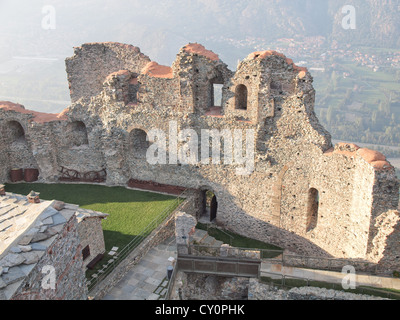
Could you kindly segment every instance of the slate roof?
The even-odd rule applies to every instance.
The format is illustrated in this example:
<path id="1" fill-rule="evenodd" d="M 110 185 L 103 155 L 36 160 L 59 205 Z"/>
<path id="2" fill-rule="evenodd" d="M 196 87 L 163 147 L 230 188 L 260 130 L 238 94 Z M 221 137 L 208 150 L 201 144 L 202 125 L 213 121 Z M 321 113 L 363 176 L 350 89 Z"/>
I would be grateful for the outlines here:
<path id="1" fill-rule="evenodd" d="M 48 247 L 54 242 L 58 235 L 63 229 L 65 223 L 70 220 L 72 216 L 76 215 L 78 223 L 87 218 L 97 217 L 106 218 L 107 214 L 81 208 L 77 205 L 67 204 L 57 201 L 42 201 L 38 204 L 33 204 L 29 203 L 27 197 L 7 192 L 5 196 L 0 196 L 0 300 L 7 300 L 11 298 L 23 281 L 29 274 L 45 253 Z"/>

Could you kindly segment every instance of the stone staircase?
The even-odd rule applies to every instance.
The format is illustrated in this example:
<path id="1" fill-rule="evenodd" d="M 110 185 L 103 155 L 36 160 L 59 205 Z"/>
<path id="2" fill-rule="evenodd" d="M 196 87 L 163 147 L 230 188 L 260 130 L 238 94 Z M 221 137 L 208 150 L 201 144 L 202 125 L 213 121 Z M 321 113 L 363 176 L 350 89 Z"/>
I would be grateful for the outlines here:
<path id="1" fill-rule="evenodd" d="M 207 231 L 199 229 L 195 229 L 195 232 L 191 238 L 191 244 L 196 243 L 194 244 L 201 245 L 215 247 L 219 247 L 224 243 L 221 241 L 217 240 L 213 237 L 209 235 Z"/>

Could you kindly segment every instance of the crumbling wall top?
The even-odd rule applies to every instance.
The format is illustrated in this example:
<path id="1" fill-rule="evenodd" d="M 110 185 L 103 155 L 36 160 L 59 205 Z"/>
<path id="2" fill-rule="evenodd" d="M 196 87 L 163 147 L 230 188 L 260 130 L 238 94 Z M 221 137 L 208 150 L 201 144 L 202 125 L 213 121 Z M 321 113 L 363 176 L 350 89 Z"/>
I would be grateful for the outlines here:
<path id="1" fill-rule="evenodd" d="M 67 118 L 66 114 L 69 109 L 68 108 L 64 109 L 61 113 L 56 114 L 46 113 L 39 112 L 25 109 L 24 105 L 17 104 L 7 101 L 0 101 L 0 109 L 6 111 L 13 111 L 19 113 L 30 115 L 32 115 L 32 121 L 33 121 L 37 123 L 45 123 L 55 121 L 63 121 L 67 120 Z"/>
<path id="2" fill-rule="evenodd" d="M 385 155 L 377 151 L 366 148 L 361 148 L 355 144 L 349 143 L 337 143 L 335 147 L 328 150 L 323 154 L 330 156 L 335 154 L 339 154 L 348 157 L 359 157 L 363 159 L 368 163 L 376 170 L 387 170 L 395 168 L 387 161 L 387 159 Z"/>
<path id="3" fill-rule="evenodd" d="M 173 69 L 170 67 L 157 64 L 159 63 L 153 62 L 149 62 L 141 71 L 141 73 L 147 75 L 151 77 L 162 78 L 171 79 L 174 77 L 173 73 Z"/>
<path id="4" fill-rule="evenodd" d="M 289 58 L 287 58 L 284 54 L 277 52 L 273 50 L 267 50 L 265 51 L 257 51 L 252 53 L 248 55 L 246 59 L 248 60 L 261 59 L 266 59 L 269 57 L 274 56 L 283 58 L 288 65 L 292 66 L 294 71 L 298 72 L 298 75 L 300 79 L 304 78 L 309 70 L 305 67 L 300 67 L 294 64 L 293 60 Z"/>
<path id="5" fill-rule="evenodd" d="M 87 99 L 96 96 L 102 91 L 104 82 L 109 75 L 122 70 L 126 70 L 140 75 L 141 70 L 151 61 L 149 57 L 140 52 L 139 48 L 134 46 L 115 42 L 104 42 L 102 43 L 86 43 L 79 47 L 74 47 L 74 55 L 66 60 L 66 68 L 70 90 L 71 102 L 77 102 L 80 98 Z"/>
<path id="6" fill-rule="evenodd" d="M 192 54 L 197 54 L 205 57 L 211 60 L 215 61 L 219 61 L 220 59 L 218 55 L 211 51 L 206 49 L 203 45 L 196 43 L 190 43 L 188 44 L 182 48 L 185 52 Z"/>

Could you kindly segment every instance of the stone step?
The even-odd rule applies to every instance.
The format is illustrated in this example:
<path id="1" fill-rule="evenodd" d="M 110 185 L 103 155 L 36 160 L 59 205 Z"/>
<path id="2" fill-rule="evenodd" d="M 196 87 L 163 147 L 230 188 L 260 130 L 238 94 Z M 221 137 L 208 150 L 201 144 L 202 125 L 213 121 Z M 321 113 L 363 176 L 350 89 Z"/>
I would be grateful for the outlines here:
<path id="1" fill-rule="evenodd" d="M 220 247 L 223 243 L 222 241 L 217 240 L 213 237 L 209 235 L 208 235 L 207 231 L 199 229 L 196 229 L 195 232 L 192 237 L 192 240 L 197 242 L 198 244 L 208 246 L 216 247 Z"/>
<path id="2" fill-rule="evenodd" d="M 222 241 L 218 240 L 216 240 L 213 245 L 213 246 L 218 247 L 219 247 L 223 244 L 224 244 Z"/>
<path id="3" fill-rule="evenodd" d="M 216 240 L 215 238 L 208 235 L 206 236 L 208 237 L 206 237 L 202 240 L 200 244 L 212 246 L 215 242 Z"/>
<path id="4" fill-rule="evenodd" d="M 209 235 L 208 234 L 207 231 L 199 229 L 196 229 L 195 232 L 192 237 L 193 240 L 199 243 L 205 238 Z"/>

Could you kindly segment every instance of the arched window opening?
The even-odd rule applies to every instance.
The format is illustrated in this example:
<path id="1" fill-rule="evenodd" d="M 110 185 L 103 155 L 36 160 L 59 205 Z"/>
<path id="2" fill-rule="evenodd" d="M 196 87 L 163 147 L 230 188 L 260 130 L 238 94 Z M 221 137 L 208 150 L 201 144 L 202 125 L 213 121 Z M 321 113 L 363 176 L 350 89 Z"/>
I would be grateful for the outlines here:
<path id="1" fill-rule="evenodd" d="M 26 142 L 25 132 L 22 126 L 19 122 L 15 121 L 11 121 L 9 122 L 8 122 L 4 129 L 5 129 L 5 133 L 4 134 L 6 138 L 7 136 L 9 143 L 11 143 L 11 144 L 15 142 L 22 143 Z"/>
<path id="2" fill-rule="evenodd" d="M 88 139 L 87 129 L 85 124 L 81 121 L 75 121 L 68 124 L 68 129 L 67 127 L 69 138 L 69 142 L 70 146 L 74 147 L 78 147 L 87 145 L 89 144 Z"/>
<path id="3" fill-rule="evenodd" d="M 308 197 L 308 201 L 307 222 L 307 232 L 311 231 L 316 228 L 318 220 L 319 200 L 319 193 L 317 189 L 312 188 L 309 190 Z"/>
<path id="4" fill-rule="evenodd" d="M 241 84 L 237 86 L 235 92 L 235 109 L 242 110 L 247 110 L 248 92 L 247 88 L 245 85 Z"/>
<path id="5" fill-rule="evenodd" d="M 146 156 L 147 151 L 150 145 L 149 141 L 147 141 L 147 134 L 144 130 L 138 129 L 133 129 L 130 134 L 130 138 L 131 154 L 136 158 L 144 159 Z"/>

